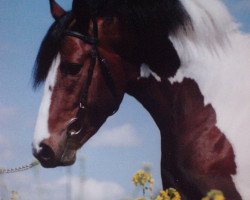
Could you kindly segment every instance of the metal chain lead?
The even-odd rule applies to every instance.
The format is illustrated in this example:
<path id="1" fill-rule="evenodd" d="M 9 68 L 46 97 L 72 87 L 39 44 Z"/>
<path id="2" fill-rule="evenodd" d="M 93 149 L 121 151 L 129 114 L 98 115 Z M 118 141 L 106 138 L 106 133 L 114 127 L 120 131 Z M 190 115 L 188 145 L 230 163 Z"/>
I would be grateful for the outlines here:
<path id="1" fill-rule="evenodd" d="M 36 160 L 31 163 L 27 165 L 23 165 L 19 167 L 15 168 L 1 169 L 0 170 L 0 175 L 3 174 L 7 174 L 14 173 L 27 170 L 36 166 L 39 165 L 39 162 Z"/>

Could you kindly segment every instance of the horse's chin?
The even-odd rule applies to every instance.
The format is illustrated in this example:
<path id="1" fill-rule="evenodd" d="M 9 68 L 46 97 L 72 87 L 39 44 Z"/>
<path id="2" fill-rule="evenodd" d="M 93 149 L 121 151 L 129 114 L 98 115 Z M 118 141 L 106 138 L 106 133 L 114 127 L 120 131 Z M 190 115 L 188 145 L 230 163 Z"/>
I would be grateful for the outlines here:
<path id="1" fill-rule="evenodd" d="M 73 149 L 66 148 L 61 158 L 59 166 L 60 164 L 60 166 L 64 166 L 73 165 L 75 163 L 76 159 L 76 153 L 77 151 Z"/>

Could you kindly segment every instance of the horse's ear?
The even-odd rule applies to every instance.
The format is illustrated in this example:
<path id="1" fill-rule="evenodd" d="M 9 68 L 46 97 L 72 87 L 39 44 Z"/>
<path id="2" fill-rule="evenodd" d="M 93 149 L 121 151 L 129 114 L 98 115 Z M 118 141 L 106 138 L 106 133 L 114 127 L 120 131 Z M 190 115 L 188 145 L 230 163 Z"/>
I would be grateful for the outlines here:
<path id="1" fill-rule="evenodd" d="M 50 0 L 50 7 L 51 13 L 54 19 L 57 20 L 61 18 L 62 16 L 66 14 L 66 11 L 60 6 L 59 5 L 55 0 Z"/>

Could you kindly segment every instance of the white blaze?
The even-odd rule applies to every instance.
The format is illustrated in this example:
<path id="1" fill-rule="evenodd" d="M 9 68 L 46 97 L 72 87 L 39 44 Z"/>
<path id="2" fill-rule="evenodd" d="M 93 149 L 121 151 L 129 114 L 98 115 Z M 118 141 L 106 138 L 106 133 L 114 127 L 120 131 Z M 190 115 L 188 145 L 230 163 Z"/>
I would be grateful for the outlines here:
<path id="1" fill-rule="evenodd" d="M 216 0 L 182 0 L 190 15 L 196 19 L 194 28 L 199 31 L 193 35 L 194 39 L 197 35 L 198 40 L 194 40 L 190 39 L 190 35 L 185 36 L 184 35 L 171 36 L 171 39 L 182 61 L 182 65 L 174 77 L 169 79 L 170 83 L 178 82 L 182 82 L 184 78 L 191 78 L 197 83 L 204 97 L 205 104 L 211 104 L 215 110 L 217 118 L 217 126 L 226 136 L 230 143 L 232 144 L 235 155 L 235 160 L 237 167 L 237 174 L 233 178 L 236 187 L 244 200 L 250 200 L 250 159 L 249 154 L 250 144 L 250 75 L 250 35 L 243 34 L 235 28 L 235 24 L 230 18 L 227 11 L 223 7 L 220 1 Z M 199 43 L 202 36 L 198 36 L 203 30 L 208 32 L 204 35 L 205 43 L 209 42 L 208 46 Z M 229 45 L 218 44 L 218 38 L 229 40 Z M 208 21 L 215 23 L 204 23 Z M 215 49 L 212 53 L 211 49 Z M 200 25 L 201 30 L 198 30 Z"/>
<path id="2" fill-rule="evenodd" d="M 48 128 L 49 108 L 50 110 L 51 98 L 52 94 L 56 80 L 57 70 L 60 63 L 60 54 L 58 54 L 56 58 L 54 60 L 50 69 L 47 77 L 45 83 L 44 89 L 44 93 L 38 114 L 37 122 L 36 122 L 34 138 L 33 143 L 34 148 L 38 151 L 41 150 L 39 146 L 40 142 L 47 138 L 49 138 L 50 134 Z"/>

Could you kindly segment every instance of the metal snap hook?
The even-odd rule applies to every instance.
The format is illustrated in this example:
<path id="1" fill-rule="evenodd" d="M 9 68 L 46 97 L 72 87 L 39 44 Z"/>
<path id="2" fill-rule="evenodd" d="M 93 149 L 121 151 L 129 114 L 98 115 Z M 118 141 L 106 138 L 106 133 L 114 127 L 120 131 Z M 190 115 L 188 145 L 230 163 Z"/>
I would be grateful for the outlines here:
<path id="1" fill-rule="evenodd" d="M 79 105 L 80 109 L 85 109 L 86 108 L 82 102 L 81 101 Z"/>
<path id="2" fill-rule="evenodd" d="M 82 130 L 82 128 L 77 131 L 72 129 L 71 129 L 68 134 L 71 136 L 78 135 Z"/>

